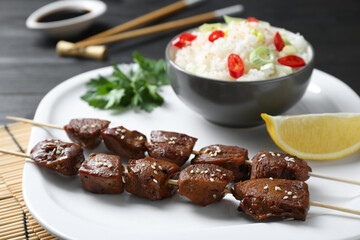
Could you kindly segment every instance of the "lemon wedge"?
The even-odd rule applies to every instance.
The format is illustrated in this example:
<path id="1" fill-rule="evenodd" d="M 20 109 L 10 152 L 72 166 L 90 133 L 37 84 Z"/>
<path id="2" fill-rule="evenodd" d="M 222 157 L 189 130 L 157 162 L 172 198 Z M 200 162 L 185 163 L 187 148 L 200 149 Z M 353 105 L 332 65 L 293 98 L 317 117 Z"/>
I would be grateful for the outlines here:
<path id="1" fill-rule="evenodd" d="M 317 114 L 299 115 L 277 116 L 272 116 L 263 113 L 261 116 L 266 123 L 267 130 L 275 143 L 283 150 L 288 153 L 296 156 L 300 158 L 316 160 L 327 160 L 340 158 L 360 150 L 360 113 L 335 113 Z"/>

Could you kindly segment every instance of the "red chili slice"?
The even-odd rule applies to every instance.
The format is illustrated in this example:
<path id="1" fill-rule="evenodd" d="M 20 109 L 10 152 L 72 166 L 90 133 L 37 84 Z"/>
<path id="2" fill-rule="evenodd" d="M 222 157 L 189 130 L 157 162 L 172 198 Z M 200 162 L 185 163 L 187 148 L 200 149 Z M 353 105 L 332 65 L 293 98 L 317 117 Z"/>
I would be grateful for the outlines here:
<path id="1" fill-rule="evenodd" d="M 301 67 L 306 65 L 305 61 L 300 57 L 293 55 L 290 55 L 280 58 L 277 60 L 280 64 L 291 67 Z"/>
<path id="2" fill-rule="evenodd" d="M 224 37 L 225 35 L 225 33 L 223 31 L 219 30 L 212 32 L 209 36 L 208 40 L 211 42 L 213 42 L 219 38 Z"/>
<path id="3" fill-rule="evenodd" d="M 172 45 L 177 47 L 181 49 L 182 48 L 188 44 L 189 44 L 197 38 L 197 36 L 189 33 L 181 33 L 177 38 L 173 40 Z"/>
<path id="4" fill-rule="evenodd" d="M 285 44 L 280 34 L 278 33 L 280 32 L 276 32 L 274 39 L 274 44 L 276 48 L 278 51 L 282 51 L 282 50 L 285 46 Z"/>
<path id="5" fill-rule="evenodd" d="M 238 78 L 242 76 L 244 72 L 244 65 L 242 60 L 239 55 L 235 54 L 230 54 L 228 58 L 228 67 L 230 75 L 234 78 Z"/>
<path id="6" fill-rule="evenodd" d="M 259 20 L 254 17 L 249 17 L 247 18 L 248 22 L 259 22 Z"/>

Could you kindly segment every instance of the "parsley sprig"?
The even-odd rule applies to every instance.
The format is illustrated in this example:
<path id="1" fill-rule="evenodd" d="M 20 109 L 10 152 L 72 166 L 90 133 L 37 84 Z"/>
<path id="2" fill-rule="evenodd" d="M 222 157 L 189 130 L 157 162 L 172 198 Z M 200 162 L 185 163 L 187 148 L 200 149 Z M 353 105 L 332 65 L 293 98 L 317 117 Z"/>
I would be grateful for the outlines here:
<path id="1" fill-rule="evenodd" d="M 156 107 L 162 105 L 164 101 L 163 97 L 159 95 L 160 86 L 169 84 L 165 70 L 165 62 L 163 59 L 157 60 L 148 59 L 141 56 L 138 52 L 134 52 L 133 55 L 135 64 L 128 64 L 129 71 L 121 71 L 117 65 L 113 64 L 114 71 L 111 76 L 107 78 L 100 75 L 98 78 L 91 79 L 86 85 L 88 90 L 81 98 L 91 106 L 95 108 L 105 109 L 122 110 L 131 108 L 136 109 L 141 109 L 150 112 Z"/>

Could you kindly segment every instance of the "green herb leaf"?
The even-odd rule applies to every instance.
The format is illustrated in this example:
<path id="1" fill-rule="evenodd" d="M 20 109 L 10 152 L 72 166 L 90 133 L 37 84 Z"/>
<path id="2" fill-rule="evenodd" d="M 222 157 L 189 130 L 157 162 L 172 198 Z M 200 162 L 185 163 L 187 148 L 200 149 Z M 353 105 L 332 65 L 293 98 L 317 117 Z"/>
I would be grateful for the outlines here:
<path id="1" fill-rule="evenodd" d="M 91 79 L 86 85 L 88 90 L 81 98 L 93 107 L 103 109 L 123 109 L 127 108 L 140 109 L 150 112 L 156 107 L 163 105 L 164 99 L 159 95 L 160 86 L 170 84 L 166 76 L 165 65 L 165 61 L 162 59 L 158 60 L 146 59 L 137 52 L 133 52 L 134 62 L 138 65 L 128 64 L 129 71 L 124 72 L 115 64 L 113 64 L 114 71 L 108 78 L 101 76 L 95 79 Z"/>

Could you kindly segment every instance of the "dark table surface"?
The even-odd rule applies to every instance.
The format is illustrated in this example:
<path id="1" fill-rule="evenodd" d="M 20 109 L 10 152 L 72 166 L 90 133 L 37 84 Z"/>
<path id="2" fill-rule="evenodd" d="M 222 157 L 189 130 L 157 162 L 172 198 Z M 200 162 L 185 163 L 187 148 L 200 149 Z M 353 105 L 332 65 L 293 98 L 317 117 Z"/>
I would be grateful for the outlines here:
<path id="1" fill-rule="evenodd" d="M 55 52 L 56 41 L 47 38 L 38 32 L 29 30 L 25 26 L 26 18 L 36 9 L 50 2 L 46 0 L 1 0 L 0 7 L 0 124 L 9 123 L 4 116 L 9 115 L 32 118 L 40 101 L 47 92 L 63 81 L 73 76 L 89 70 L 107 66 L 113 62 L 120 63 L 132 61 L 132 51 L 137 50 L 146 57 L 157 58 L 163 58 L 166 44 L 176 32 L 172 32 L 159 35 L 139 38 L 109 45 L 109 56 L 107 60 L 101 61 L 58 57 Z M 177 13 L 160 21 L 163 22 L 190 16 L 239 3 L 243 4 L 246 10 L 240 15 L 244 17 L 253 16 L 294 32 L 300 32 L 314 47 L 316 56 L 315 67 L 338 78 L 350 86 L 358 95 L 360 91 L 360 79 L 358 75 L 360 64 L 360 23 L 359 16 L 360 0 L 335 1 L 327 0 L 306 1 L 300 0 L 285 1 L 281 0 L 255 0 L 247 1 L 225 0 L 209 0 L 200 5 Z M 176 1 L 174 0 L 107 0 L 108 10 L 94 25 L 81 36 L 83 38 L 134 18 Z"/>

